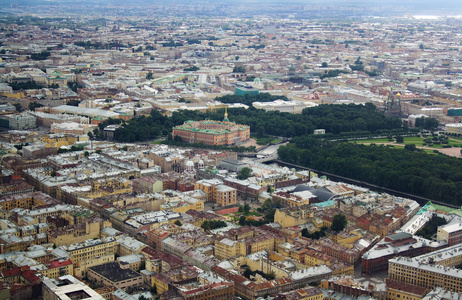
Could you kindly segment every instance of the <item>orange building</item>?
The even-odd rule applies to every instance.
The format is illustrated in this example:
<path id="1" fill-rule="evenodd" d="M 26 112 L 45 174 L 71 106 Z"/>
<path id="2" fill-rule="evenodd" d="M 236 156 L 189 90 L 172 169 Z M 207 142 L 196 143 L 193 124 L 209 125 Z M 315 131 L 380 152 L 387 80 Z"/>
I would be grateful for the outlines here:
<path id="1" fill-rule="evenodd" d="M 225 116 L 223 121 L 206 120 L 200 121 L 194 121 L 190 120 L 185 122 L 183 125 L 179 125 L 173 128 L 172 137 L 179 136 L 183 142 L 192 143 L 202 143 L 206 145 L 235 145 L 247 140 L 250 138 L 250 127 L 246 125 L 237 124 L 228 120 L 227 112 L 225 112 Z"/>

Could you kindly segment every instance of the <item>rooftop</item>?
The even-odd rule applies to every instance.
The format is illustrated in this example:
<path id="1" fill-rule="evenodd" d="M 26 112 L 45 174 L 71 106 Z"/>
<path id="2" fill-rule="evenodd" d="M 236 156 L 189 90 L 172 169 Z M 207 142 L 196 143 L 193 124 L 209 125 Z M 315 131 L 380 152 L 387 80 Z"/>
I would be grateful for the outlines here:
<path id="1" fill-rule="evenodd" d="M 97 273 L 111 281 L 115 283 L 117 282 L 124 281 L 129 279 L 136 278 L 141 276 L 142 275 L 130 269 L 121 269 L 118 263 L 116 262 L 110 262 L 112 263 L 108 263 L 101 265 L 92 267 L 89 269 Z"/>

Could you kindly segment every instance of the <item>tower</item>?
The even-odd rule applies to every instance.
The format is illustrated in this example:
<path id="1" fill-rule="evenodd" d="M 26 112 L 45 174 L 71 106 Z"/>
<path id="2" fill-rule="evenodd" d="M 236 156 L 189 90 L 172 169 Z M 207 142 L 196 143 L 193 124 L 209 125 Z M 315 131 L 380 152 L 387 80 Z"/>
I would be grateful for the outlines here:
<path id="1" fill-rule="evenodd" d="M 227 105 L 225 108 L 225 112 L 223 122 L 229 122 L 227 110 Z"/>
<path id="2" fill-rule="evenodd" d="M 400 100 L 401 94 L 398 92 L 396 95 L 396 100 L 392 88 L 385 103 L 385 114 L 389 116 L 400 117 L 401 115 L 401 105 Z"/>

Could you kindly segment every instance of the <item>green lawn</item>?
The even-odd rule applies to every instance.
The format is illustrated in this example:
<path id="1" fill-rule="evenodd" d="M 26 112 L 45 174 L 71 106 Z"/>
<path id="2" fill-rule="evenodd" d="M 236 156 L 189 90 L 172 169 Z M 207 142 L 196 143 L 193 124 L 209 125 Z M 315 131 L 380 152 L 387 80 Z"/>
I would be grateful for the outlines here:
<path id="1" fill-rule="evenodd" d="M 448 137 L 450 141 L 452 138 L 452 140 L 456 140 L 460 142 L 461 144 L 462 142 L 462 137 L 456 137 L 450 136 Z"/>
<path id="2" fill-rule="evenodd" d="M 363 139 L 353 140 L 349 142 L 360 143 L 389 143 L 389 140 L 385 138 L 381 138 L 379 139 Z"/>
<path id="3" fill-rule="evenodd" d="M 280 139 L 275 138 L 270 136 L 271 137 L 256 138 L 258 137 L 251 137 L 255 139 L 258 145 L 265 145 L 271 143 L 279 143 L 283 141 Z"/>
<path id="4" fill-rule="evenodd" d="M 255 216 L 258 217 L 263 215 L 261 214 L 256 212 L 250 211 L 249 213 L 239 212 L 232 213 L 237 216 L 241 216 L 242 215 L 247 217 L 251 216 Z"/>
<path id="5" fill-rule="evenodd" d="M 404 148 L 405 145 L 410 144 L 414 144 L 418 147 L 428 147 L 434 149 L 442 149 L 444 144 L 440 144 L 424 145 L 424 138 L 420 137 L 404 137 L 404 143 L 396 143 L 396 141 L 390 141 L 385 138 L 378 139 L 356 140 L 350 142 L 362 144 L 371 144 L 373 143 L 378 144 L 382 144 L 386 143 L 390 144 L 395 148 Z M 451 140 L 453 137 L 449 137 L 447 145 L 454 147 L 462 147 L 462 139 Z M 425 152 L 429 153 L 434 154 L 433 150 L 425 149 Z"/>

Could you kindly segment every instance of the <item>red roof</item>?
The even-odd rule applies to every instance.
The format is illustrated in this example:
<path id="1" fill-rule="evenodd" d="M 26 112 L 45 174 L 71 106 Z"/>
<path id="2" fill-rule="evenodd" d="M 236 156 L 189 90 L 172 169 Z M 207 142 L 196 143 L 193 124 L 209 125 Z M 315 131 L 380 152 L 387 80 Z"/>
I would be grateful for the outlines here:
<path id="1" fill-rule="evenodd" d="M 1 271 L 2 276 L 5 277 L 15 276 L 19 275 L 23 272 L 27 270 L 29 270 L 29 266 L 22 266 L 24 267 L 19 267 L 8 270 L 5 270 Z"/>
<path id="2" fill-rule="evenodd" d="M 217 213 L 221 215 L 222 215 L 238 212 L 239 208 L 240 207 L 234 207 L 230 208 L 217 211 L 215 212 Z"/>
<path id="3" fill-rule="evenodd" d="M 63 260 L 55 260 L 50 263 L 49 269 L 61 267 L 66 266 L 72 264 L 71 260 L 61 261 Z"/>
<path id="4" fill-rule="evenodd" d="M 42 280 L 37 276 L 36 276 L 34 271 L 28 270 L 22 273 L 22 275 L 23 277 L 32 283 Z"/>

